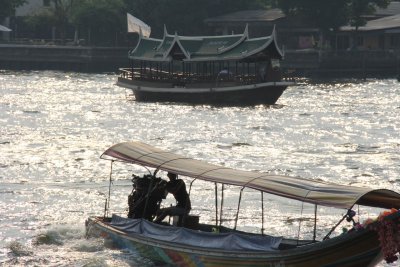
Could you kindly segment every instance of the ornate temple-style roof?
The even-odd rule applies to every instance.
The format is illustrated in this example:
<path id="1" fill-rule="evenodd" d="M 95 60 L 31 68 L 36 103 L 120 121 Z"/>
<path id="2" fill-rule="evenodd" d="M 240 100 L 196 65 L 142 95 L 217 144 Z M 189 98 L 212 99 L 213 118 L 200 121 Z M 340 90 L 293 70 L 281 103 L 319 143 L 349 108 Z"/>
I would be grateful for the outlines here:
<path id="1" fill-rule="evenodd" d="M 242 34 L 217 36 L 181 36 L 168 34 L 166 28 L 164 28 L 164 35 L 163 39 L 148 38 L 140 36 L 137 46 L 129 52 L 129 58 L 134 60 L 155 61 L 170 61 L 174 59 L 189 62 L 212 61 L 243 60 L 253 57 L 264 58 L 276 58 L 281 59 L 283 55 L 276 43 L 275 28 L 270 36 L 250 39 L 248 35 L 248 28 L 247 26 Z"/>

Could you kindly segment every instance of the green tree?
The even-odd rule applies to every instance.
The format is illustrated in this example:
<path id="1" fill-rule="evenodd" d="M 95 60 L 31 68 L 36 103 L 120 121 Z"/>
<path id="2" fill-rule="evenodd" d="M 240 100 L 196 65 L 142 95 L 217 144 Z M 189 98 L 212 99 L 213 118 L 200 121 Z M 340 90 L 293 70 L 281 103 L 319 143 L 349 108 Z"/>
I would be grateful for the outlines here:
<path id="1" fill-rule="evenodd" d="M 290 15 L 294 15 L 302 17 L 310 24 L 321 29 L 322 31 L 326 32 L 332 29 L 337 29 L 348 22 L 348 0 L 335 0 L 331 1 L 315 0 L 278 0 L 278 6 L 283 10 L 285 14 Z"/>
<path id="2" fill-rule="evenodd" d="M 391 0 L 336 0 L 332 1 L 312 0 L 278 0 L 278 5 L 287 15 L 298 15 L 302 16 L 310 22 L 324 31 L 335 30 L 344 25 L 350 24 L 357 27 L 365 25 L 366 21 L 364 16 L 372 14 L 375 12 L 377 7 L 387 7 Z"/>
<path id="3" fill-rule="evenodd" d="M 356 31 L 361 26 L 365 25 L 367 21 L 366 20 L 365 15 L 370 15 L 375 13 L 377 7 L 384 8 L 385 8 L 389 5 L 390 1 L 391 0 L 351 0 L 349 4 L 350 13 L 349 20 L 350 25 L 356 27 Z"/>
<path id="4" fill-rule="evenodd" d="M 118 40 L 118 37 L 125 36 L 127 31 L 126 20 L 126 12 L 125 5 L 123 0 L 82 0 L 74 6 L 71 17 L 72 23 L 79 29 L 81 36 L 84 36 L 89 43 L 93 43 L 99 45 L 115 45 Z"/>
<path id="5" fill-rule="evenodd" d="M 162 37 L 163 29 L 164 24 L 172 33 L 176 31 L 182 35 L 193 35 L 204 34 L 205 30 L 204 25 L 204 19 L 211 17 L 242 10 L 264 8 L 273 4 L 274 0 L 192 0 L 125 0 L 129 12 L 136 17 L 142 20 L 152 27 L 152 36 Z"/>
<path id="6" fill-rule="evenodd" d="M 19 20 L 18 26 L 19 30 L 23 32 L 23 36 L 35 39 L 50 39 L 53 33 L 51 28 L 56 24 L 55 17 L 50 10 L 43 10 L 42 12 L 29 16 L 24 17 Z"/>
<path id="7" fill-rule="evenodd" d="M 72 0 L 51 0 L 51 4 L 50 7 L 42 9 L 41 12 L 35 14 L 27 17 L 24 20 L 28 26 L 30 28 L 36 31 L 36 37 L 48 35 L 48 33 L 45 33 L 51 31 L 52 27 L 55 27 L 56 32 L 59 34 L 59 39 L 64 43 L 67 36 L 67 32 L 71 25 L 70 23 L 71 11 L 76 1 Z"/>
<path id="8" fill-rule="evenodd" d="M 31 32 L 35 32 L 37 37 L 48 36 L 54 26 L 60 39 L 64 42 L 67 37 L 69 39 L 82 38 L 86 39 L 88 44 L 103 45 L 115 45 L 117 36 L 121 39 L 126 35 L 126 12 L 124 2 L 121 0 L 51 0 L 51 6 L 43 10 L 39 13 L 25 19 L 27 25 Z"/>
<path id="9" fill-rule="evenodd" d="M 0 0 L 0 22 L 2 22 L 6 17 L 13 16 L 15 13 L 15 9 L 20 6 L 27 2 L 25 1 L 27 0 Z"/>
<path id="10" fill-rule="evenodd" d="M 360 26 L 366 25 L 365 15 L 373 14 L 376 10 L 377 7 L 386 7 L 390 2 L 390 0 L 336 0 L 332 1 L 312 0 L 278 0 L 278 6 L 288 15 L 296 15 L 302 17 L 311 25 L 319 28 L 321 32 L 319 43 L 323 45 L 325 37 L 330 35 L 331 31 L 335 32 L 342 26 L 349 24 L 356 27 L 356 31 Z M 353 39 L 354 41 L 357 30 L 354 34 Z"/>
<path id="11" fill-rule="evenodd" d="M 73 0 L 52 0 L 53 4 L 53 13 L 55 25 L 59 31 L 61 40 L 64 42 L 64 41 L 66 37 L 67 28 L 69 24 L 71 15 L 71 11 L 74 6 L 75 1 Z"/>

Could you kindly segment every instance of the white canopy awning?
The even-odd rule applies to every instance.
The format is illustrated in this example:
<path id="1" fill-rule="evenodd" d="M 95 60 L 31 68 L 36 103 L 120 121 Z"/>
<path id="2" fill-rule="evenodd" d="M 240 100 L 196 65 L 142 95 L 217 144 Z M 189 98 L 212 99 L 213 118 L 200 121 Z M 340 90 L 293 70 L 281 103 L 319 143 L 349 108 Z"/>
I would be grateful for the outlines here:
<path id="1" fill-rule="evenodd" d="M 204 162 L 159 149 L 137 141 L 117 144 L 106 150 L 101 157 L 102 159 L 106 156 L 126 162 L 154 168 L 175 173 L 181 175 L 203 180 L 208 181 L 251 188 L 272 194 L 309 203 L 339 208 L 344 208 L 348 209 L 357 204 L 374 207 L 387 208 L 400 208 L 400 194 L 390 190 L 384 189 L 374 189 L 363 187 L 358 187 L 321 182 L 303 178 L 269 174 L 251 171 L 237 170 Z"/>
<path id="2" fill-rule="evenodd" d="M 8 32 L 12 31 L 12 30 L 2 25 L 0 25 L 0 31 Z"/>

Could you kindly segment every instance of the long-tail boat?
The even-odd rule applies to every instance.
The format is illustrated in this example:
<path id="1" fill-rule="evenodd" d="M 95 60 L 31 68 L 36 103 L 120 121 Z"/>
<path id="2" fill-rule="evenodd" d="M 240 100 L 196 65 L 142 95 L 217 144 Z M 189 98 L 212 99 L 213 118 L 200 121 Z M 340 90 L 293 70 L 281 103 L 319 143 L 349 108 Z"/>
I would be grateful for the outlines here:
<path id="1" fill-rule="evenodd" d="M 294 82 L 283 81 L 280 65 L 283 55 L 277 44 L 275 29 L 270 36 L 255 38 L 249 38 L 247 25 L 242 34 L 236 34 L 220 36 L 182 36 L 169 34 L 164 26 L 164 39 L 149 38 L 141 35 L 135 48 L 128 52 L 131 68 L 122 68 L 116 85 L 131 89 L 137 101 L 160 102 L 182 102 L 198 104 L 231 105 L 242 105 L 275 104 L 286 88 Z"/>
<path id="2" fill-rule="evenodd" d="M 357 266 L 362 267 L 375 265 L 384 259 L 388 262 L 397 261 L 397 254 L 400 250 L 400 222 L 399 218 L 400 194 L 387 189 L 374 189 L 335 184 L 294 177 L 239 170 L 208 163 L 156 148 L 137 141 L 116 144 L 106 150 L 100 158 L 143 166 L 150 172 L 142 177 L 135 177 L 136 197 L 142 189 L 142 197 L 132 204 L 134 208 L 141 207 L 135 216 L 127 216 L 110 215 L 110 201 L 106 202 L 104 216 L 89 217 L 86 224 L 88 234 L 99 235 L 114 242 L 121 248 L 133 250 L 143 257 L 151 260 L 156 264 L 165 264 L 175 266 L 261 266 L 300 267 Z M 189 190 L 189 195 L 196 195 L 191 189 L 193 182 L 201 180 L 216 184 L 235 186 L 241 188 L 238 203 L 234 227 L 226 227 L 222 225 L 222 213 L 215 212 L 215 224 L 204 224 L 199 217 L 191 215 L 182 216 L 172 223 L 154 223 L 152 215 L 147 213 L 146 209 L 158 208 L 163 194 L 162 187 L 165 181 L 155 176 L 159 170 L 173 173 L 192 179 Z M 261 211 L 264 218 L 264 193 L 315 205 L 314 232 L 313 238 L 305 239 L 296 239 L 264 234 L 264 219 L 262 221 L 261 233 L 247 233 L 236 229 L 242 202 L 242 193 L 244 188 L 250 188 L 261 192 Z M 344 210 L 334 226 L 322 234 L 323 238 L 317 239 L 317 206 L 330 207 Z M 367 220 L 363 223 L 355 221 L 355 205 L 385 209 L 376 219 Z M 346 232 L 332 236 L 332 232 L 344 221 L 352 222 L 353 228 Z M 222 185 L 221 210 L 224 195 Z M 109 198 L 111 190 L 112 176 L 111 172 Z"/>

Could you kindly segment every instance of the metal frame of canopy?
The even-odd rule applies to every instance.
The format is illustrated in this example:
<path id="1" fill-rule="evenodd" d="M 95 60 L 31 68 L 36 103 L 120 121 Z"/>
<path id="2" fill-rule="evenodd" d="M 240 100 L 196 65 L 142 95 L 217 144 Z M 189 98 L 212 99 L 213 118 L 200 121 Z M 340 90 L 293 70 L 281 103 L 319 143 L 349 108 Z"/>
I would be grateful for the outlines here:
<path id="1" fill-rule="evenodd" d="M 131 142 L 125 142 L 114 145 L 105 151 L 100 157 L 106 160 L 106 156 L 123 161 L 127 163 L 132 163 L 161 170 L 173 172 L 177 174 L 207 181 L 240 186 L 251 188 L 272 194 L 309 203 L 331 207 L 347 209 L 357 204 L 374 207 L 387 208 L 400 208 L 400 194 L 390 190 L 384 189 L 373 189 L 362 187 L 346 186 L 330 183 L 315 181 L 298 177 L 294 177 L 279 175 L 272 175 L 258 172 L 250 171 L 237 170 L 208 163 L 159 149 L 141 142 L 135 141 Z"/>
<path id="2" fill-rule="evenodd" d="M 315 205 L 314 210 L 314 221 L 313 242 L 316 238 L 317 218 L 317 209 L 318 205 L 347 209 L 348 211 L 343 217 L 328 233 L 324 238 L 325 240 L 342 221 L 350 216 L 349 211 L 357 204 L 373 207 L 388 208 L 400 208 L 400 195 L 392 191 L 384 189 L 374 190 L 373 189 L 324 183 L 301 178 L 296 178 L 284 176 L 271 175 L 247 171 L 242 171 L 207 163 L 162 150 L 137 141 L 121 143 L 114 145 L 105 151 L 99 158 L 111 160 L 111 165 L 110 180 L 108 202 L 106 201 L 105 212 L 104 217 L 108 214 L 110 200 L 112 177 L 112 165 L 114 161 L 135 164 L 142 166 L 147 169 L 150 174 L 154 176 L 160 170 L 173 172 L 177 174 L 193 178 L 190 184 L 189 193 L 190 194 L 193 182 L 198 179 L 215 183 L 215 211 L 216 227 L 221 227 L 224 193 L 224 185 L 232 185 L 241 187 L 239 197 L 234 226 L 234 230 L 236 230 L 243 191 L 246 188 L 251 188 L 261 192 L 261 199 L 262 221 L 261 234 L 264 234 L 264 192 L 275 195 L 313 204 Z M 222 184 L 220 209 L 218 214 L 218 183 Z M 342 198 L 338 197 L 333 197 L 334 194 L 347 194 Z M 233 176 L 221 177 L 221 172 Z M 190 166 L 197 170 L 197 172 L 190 172 Z M 241 174 L 247 179 L 237 179 Z M 296 192 L 303 189 L 303 195 Z M 155 168 L 153 174 L 149 168 Z M 278 179 L 284 180 L 279 184 Z M 257 183 L 257 179 L 261 179 L 261 182 Z M 292 187 L 296 187 L 294 191 Z"/>
<path id="3" fill-rule="evenodd" d="M 220 228 L 222 225 L 222 220 L 224 196 L 224 183 L 221 183 L 222 187 L 221 192 L 221 200 L 218 209 L 218 183 L 215 182 L 215 222 L 215 227 Z M 111 187 L 112 183 L 112 179 L 113 161 L 117 161 L 126 163 L 127 162 L 122 160 L 106 159 L 111 161 L 109 180 L 109 186 L 108 199 L 106 199 L 104 215 L 104 218 L 109 216 L 108 212 L 110 208 Z M 239 214 L 241 202 L 243 191 L 246 187 L 241 187 L 239 197 L 237 209 L 235 214 L 234 229 L 235 231 L 237 227 L 237 223 L 239 219 Z M 264 201 L 263 196 L 264 198 L 264 192 L 260 191 L 261 195 L 261 222 L 262 220 L 261 234 L 264 235 Z M 143 168 L 144 167 L 154 178 L 159 169 L 155 169 L 153 173 L 152 171 L 145 166 L 140 164 Z M 313 241 L 315 241 L 316 233 L 317 214 L 315 211 L 314 226 L 314 234 Z M 189 187 L 189 191 L 188 193 L 190 198 L 191 189 L 193 184 L 198 178 L 194 178 L 190 183 Z M 315 210 L 317 209 L 317 205 L 315 205 Z"/>

